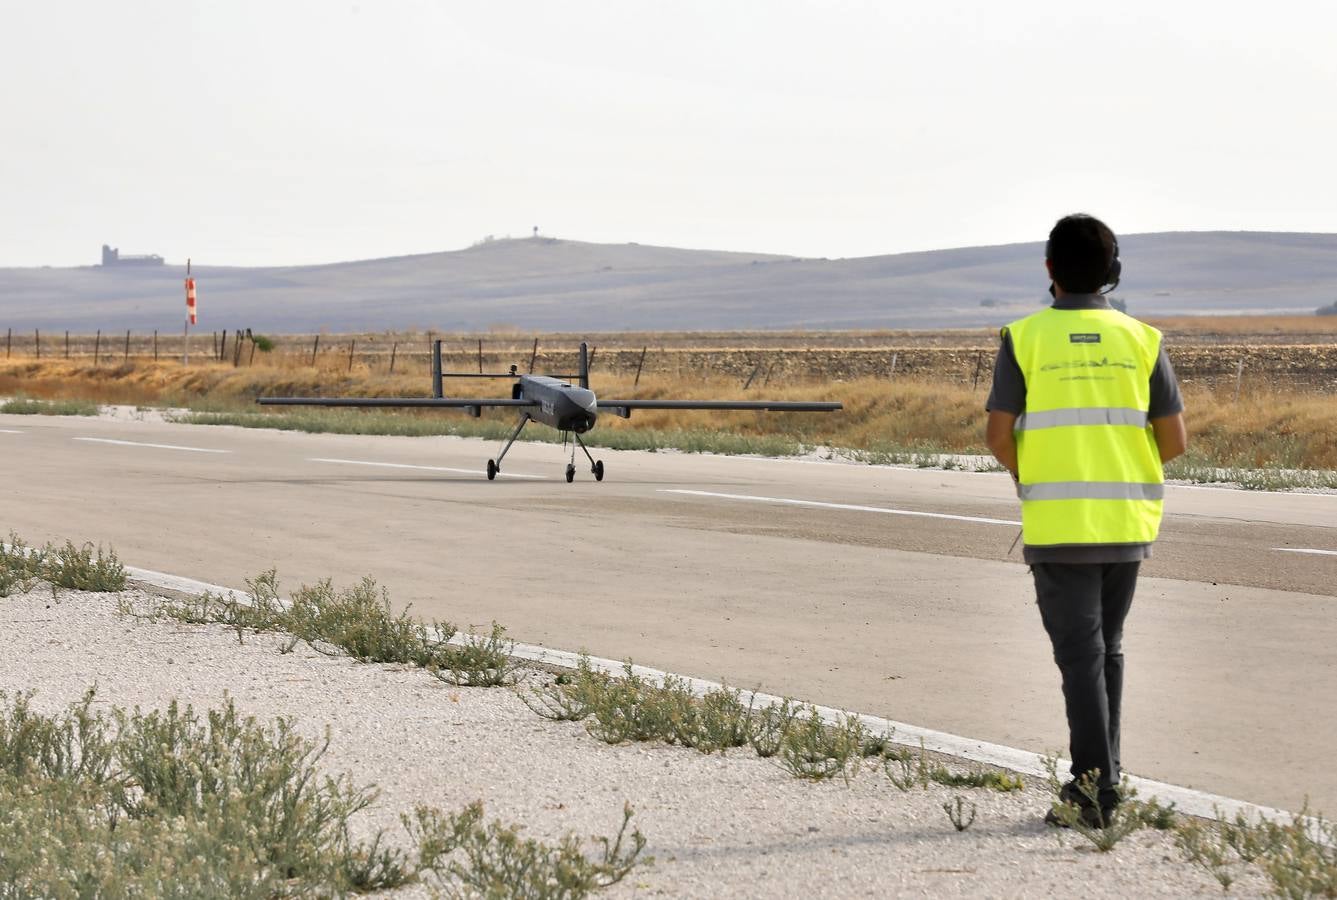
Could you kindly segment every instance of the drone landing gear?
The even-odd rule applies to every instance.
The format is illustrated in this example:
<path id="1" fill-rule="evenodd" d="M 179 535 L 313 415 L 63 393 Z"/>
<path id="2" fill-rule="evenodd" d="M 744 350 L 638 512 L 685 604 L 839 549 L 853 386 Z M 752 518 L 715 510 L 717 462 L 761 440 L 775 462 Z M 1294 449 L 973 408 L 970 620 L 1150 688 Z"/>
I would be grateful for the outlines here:
<path id="1" fill-rule="evenodd" d="M 520 415 L 519 422 L 507 441 L 501 453 L 495 461 L 490 459 L 487 463 L 487 480 L 494 480 L 501 469 L 501 463 L 505 455 L 530 419 L 529 413 L 525 412 Z"/>
<path id="2" fill-rule="evenodd" d="M 572 459 L 566 468 L 566 479 L 568 483 L 574 481 L 575 469 L 574 461 L 577 444 L 585 454 L 591 465 L 591 469 L 596 481 L 602 482 L 604 475 L 604 466 L 602 460 L 594 460 L 578 434 L 572 433 L 574 440 L 571 452 Z"/>

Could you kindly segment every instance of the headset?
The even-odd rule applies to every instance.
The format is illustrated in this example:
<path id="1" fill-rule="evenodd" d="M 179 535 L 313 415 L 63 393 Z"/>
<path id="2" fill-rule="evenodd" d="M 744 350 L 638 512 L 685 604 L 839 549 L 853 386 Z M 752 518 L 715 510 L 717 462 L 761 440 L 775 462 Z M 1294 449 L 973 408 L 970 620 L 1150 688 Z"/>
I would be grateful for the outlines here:
<path id="1" fill-rule="evenodd" d="M 1117 289 L 1119 283 L 1122 269 L 1118 239 L 1111 230 L 1112 248 L 1112 258 L 1103 282 L 1103 286 L 1098 293 L 1106 295 Z M 1051 242 L 1047 239 L 1045 249 L 1045 259 L 1052 259 L 1051 248 Z M 1052 282 L 1048 289 L 1051 296 L 1055 296 L 1055 288 Z"/>

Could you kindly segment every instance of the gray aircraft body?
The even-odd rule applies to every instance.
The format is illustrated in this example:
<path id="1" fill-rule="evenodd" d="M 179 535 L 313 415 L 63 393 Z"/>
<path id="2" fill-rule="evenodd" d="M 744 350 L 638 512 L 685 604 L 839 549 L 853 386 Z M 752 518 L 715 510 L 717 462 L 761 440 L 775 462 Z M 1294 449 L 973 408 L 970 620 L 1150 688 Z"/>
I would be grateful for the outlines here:
<path id="1" fill-rule="evenodd" d="M 580 436 L 594 428 L 601 411 L 628 419 L 634 409 L 740 410 L 807 412 L 825 412 L 841 410 L 839 402 L 755 401 L 716 401 L 616 399 L 600 401 L 589 387 L 587 344 L 580 345 L 579 372 L 576 384 L 559 377 L 518 373 L 513 365 L 510 373 L 442 373 L 441 368 L 441 341 L 435 341 L 433 348 L 433 398 L 331 398 L 309 397 L 261 398 L 256 401 L 262 405 L 311 406 L 378 408 L 458 408 L 478 418 L 483 407 L 510 407 L 520 411 L 519 421 L 496 460 L 488 459 L 486 471 L 488 479 L 493 480 L 500 471 L 502 460 L 524 427 L 533 420 L 574 437 L 571 461 L 566 468 L 566 481 L 573 482 L 575 473 L 575 449 L 578 445 L 589 459 L 596 481 L 602 481 L 605 472 L 602 460 L 594 460 Z M 448 398 L 443 396 L 442 379 L 446 377 L 515 379 L 510 398 Z"/>

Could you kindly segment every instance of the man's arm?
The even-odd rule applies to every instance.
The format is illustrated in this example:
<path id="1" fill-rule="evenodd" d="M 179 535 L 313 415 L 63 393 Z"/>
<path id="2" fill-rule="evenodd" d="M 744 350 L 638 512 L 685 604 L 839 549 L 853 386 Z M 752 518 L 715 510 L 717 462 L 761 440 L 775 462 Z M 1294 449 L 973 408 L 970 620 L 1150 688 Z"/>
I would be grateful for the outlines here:
<path id="1" fill-rule="evenodd" d="M 1026 386 L 1024 376 L 1016 360 L 1010 336 L 1005 328 L 1001 333 L 1000 347 L 995 360 L 994 377 L 986 407 L 988 414 L 985 440 L 988 447 L 997 459 L 1016 479 L 1018 472 L 1017 448 L 1013 429 L 1018 416 L 1024 411 L 1026 403 Z"/>
<path id="2" fill-rule="evenodd" d="M 1017 415 L 999 410 L 990 410 L 986 428 L 986 444 L 1000 464 L 1010 472 L 1015 480 L 1018 472 L 1017 447 L 1014 431 Z"/>
<path id="3" fill-rule="evenodd" d="M 1183 454 L 1187 448 L 1188 437 L 1182 412 L 1151 419 L 1150 423 L 1162 463 L 1168 462 Z"/>
<path id="4" fill-rule="evenodd" d="M 1187 445 L 1187 432 L 1183 417 L 1184 403 L 1173 367 L 1163 344 L 1150 379 L 1149 419 L 1162 463 L 1167 462 L 1185 453 Z"/>

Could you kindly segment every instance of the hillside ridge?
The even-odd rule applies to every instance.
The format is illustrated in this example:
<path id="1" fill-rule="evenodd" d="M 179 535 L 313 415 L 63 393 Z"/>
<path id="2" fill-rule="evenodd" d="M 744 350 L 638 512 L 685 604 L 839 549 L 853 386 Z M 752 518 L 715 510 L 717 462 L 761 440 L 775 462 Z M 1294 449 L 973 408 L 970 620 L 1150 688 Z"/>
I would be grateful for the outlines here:
<path id="1" fill-rule="evenodd" d="M 834 259 L 622 243 L 608 244 L 540 237 L 496 240 L 457 250 L 296 266 L 252 267 L 193 265 L 200 298 L 201 327 L 249 327 L 272 332 L 357 331 L 413 327 L 477 331 L 501 326 L 533 330 L 933 328 L 1000 324 L 1043 305 L 1046 298 L 1041 241 Z M 1337 300 L 1337 233 L 1214 231 L 1131 234 L 1120 238 L 1126 278 L 1116 293 L 1139 315 L 1308 314 Z M 17 330 L 172 329 L 183 320 L 182 265 L 155 267 L 0 268 L 0 326 Z"/>

